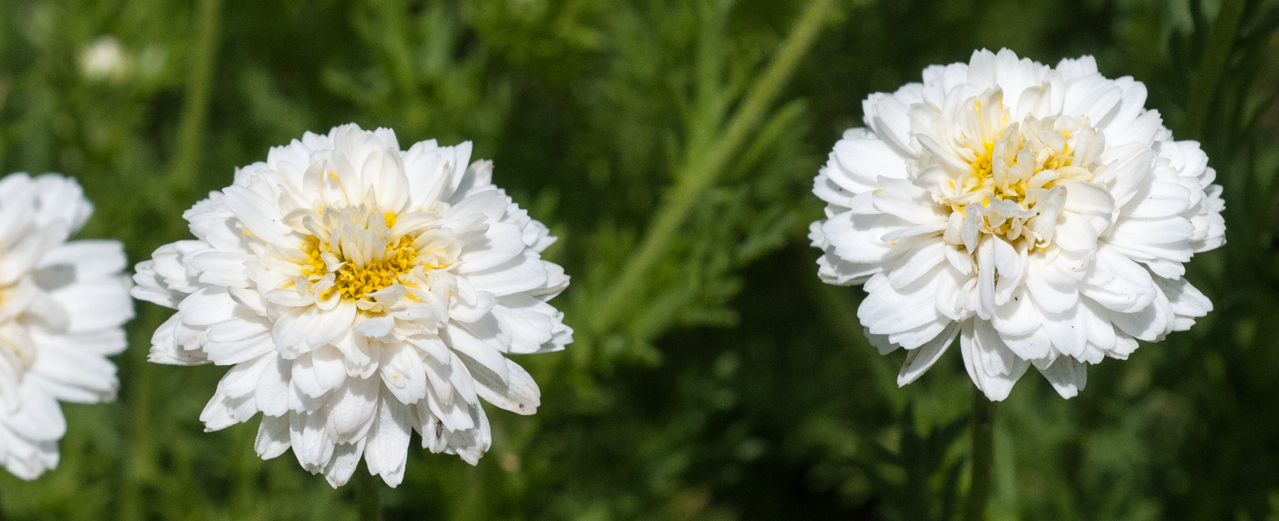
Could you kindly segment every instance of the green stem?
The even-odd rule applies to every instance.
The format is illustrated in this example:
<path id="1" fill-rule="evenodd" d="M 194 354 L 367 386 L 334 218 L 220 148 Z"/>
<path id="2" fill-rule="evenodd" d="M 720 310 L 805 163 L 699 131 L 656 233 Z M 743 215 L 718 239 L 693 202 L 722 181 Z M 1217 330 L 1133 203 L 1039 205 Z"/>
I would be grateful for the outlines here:
<path id="1" fill-rule="evenodd" d="M 650 270 L 668 251 L 674 238 L 689 213 L 702 199 L 703 193 L 723 171 L 731 158 L 740 149 L 748 135 L 760 122 L 768 108 L 792 74 L 799 59 L 803 57 L 819 34 L 833 0 L 813 0 L 803 13 L 762 76 L 749 92 L 724 131 L 705 155 L 691 155 L 679 173 L 674 191 L 661 207 L 642 243 L 623 268 L 620 276 L 608 291 L 596 316 L 596 332 L 607 332 L 636 299 Z"/>
<path id="2" fill-rule="evenodd" d="M 143 496 L 146 484 L 153 478 L 153 428 L 150 398 L 152 391 L 153 371 L 146 359 L 149 348 L 131 348 L 128 359 L 130 371 L 128 391 L 128 399 L 131 418 L 129 459 L 127 463 L 127 473 L 122 488 L 119 519 L 126 520 L 138 520 L 146 518 Z M 152 319 L 147 325 L 158 326 Z M 150 343 L 143 339 L 143 346 Z"/>
<path id="3" fill-rule="evenodd" d="M 380 499 L 381 480 L 368 472 L 366 467 L 362 466 L 356 470 L 354 477 L 355 496 L 360 521 L 383 521 L 383 509 Z"/>
<path id="4" fill-rule="evenodd" d="M 220 18 L 221 0 L 201 0 L 199 4 L 197 35 L 188 80 L 182 118 L 178 132 L 178 145 L 170 171 L 170 190 L 184 204 L 194 186 L 200 155 L 203 145 L 217 49 L 220 35 Z"/>
<path id="5" fill-rule="evenodd" d="M 985 519 L 986 508 L 990 495 L 993 470 L 993 424 L 995 404 L 987 398 L 981 390 L 977 389 L 974 393 L 972 435 L 972 463 L 969 493 L 965 507 L 964 521 L 979 521 Z"/>
<path id="6" fill-rule="evenodd" d="M 859 355 L 873 357 L 876 351 L 868 344 L 861 325 L 855 320 L 849 320 L 857 316 L 857 308 L 849 299 L 849 292 L 843 287 L 834 286 L 823 282 L 817 277 L 812 277 L 810 266 L 803 264 L 805 278 L 809 287 L 807 294 L 813 297 L 820 316 L 850 349 L 855 346 L 863 349 Z M 882 389 L 898 390 L 897 375 L 877 360 L 868 360 L 872 363 L 862 364 Z M 905 394 L 900 392 L 890 392 L 885 395 L 897 410 L 903 405 Z"/>
<path id="7" fill-rule="evenodd" d="M 1245 4 L 1245 0 L 1223 0 L 1218 15 L 1211 30 L 1208 46 L 1202 57 L 1201 63 L 1193 84 L 1187 119 L 1188 130 L 1195 136 L 1203 136 L 1208 115 L 1222 74 L 1228 65 L 1230 53 Z"/>
<path id="8" fill-rule="evenodd" d="M 214 64 L 219 36 L 221 0 L 201 0 L 196 15 L 196 39 L 178 134 L 178 147 L 171 160 L 167 183 L 156 183 L 170 190 L 157 200 L 162 209 L 174 204 L 184 205 L 194 184 L 206 123 Z M 147 359 L 148 349 L 144 347 L 128 350 L 129 379 L 125 386 L 130 412 L 130 454 L 122 486 L 118 518 L 126 520 L 145 519 L 147 515 L 146 489 L 156 478 L 155 449 L 156 417 L 153 413 L 152 395 L 155 391 L 156 372 Z M 161 321 L 155 308 L 141 305 L 135 326 L 143 325 L 141 330 L 154 331 Z M 140 343 L 145 346 L 150 343 L 144 336 Z M 135 336 L 130 345 L 139 345 Z"/>

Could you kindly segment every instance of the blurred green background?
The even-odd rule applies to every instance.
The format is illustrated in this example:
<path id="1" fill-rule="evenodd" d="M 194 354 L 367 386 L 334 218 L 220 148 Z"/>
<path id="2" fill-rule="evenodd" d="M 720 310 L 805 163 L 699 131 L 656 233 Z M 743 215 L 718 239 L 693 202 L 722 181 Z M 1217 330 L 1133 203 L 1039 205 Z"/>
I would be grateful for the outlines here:
<path id="1" fill-rule="evenodd" d="M 916 80 L 926 64 L 966 61 L 973 49 L 1006 47 L 1045 63 L 1092 53 L 1106 76 L 1140 79 L 1178 139 L 1201 139 L 1225 189 L 1229 244 L 1192 261 L 1188 276 L 1217 306 L 1193 329 L 1091 369 L 1087 391 L 1065 402 L 1032 370 L 997 411 L 991 519 L 1279 519 L 1279 198 L 1274 183 L 1279 164 L 1279 9 L 1274 1 L 1059 0 L 820 0 L 816 8 L 801 0 L 359 0 L 6 0 L 0 4 L 0 165 L 3 171 L 59 171 L 78 178 L 98 210 L 84 235 L 124 240 L 132 261 L 144 260 L 157 245 L 188 236 L 181 212 L 209 191 L 229 184 L 235 167 L 265 158 L 268 147 L 345 122 L 395 128 L 402 142 L 474 140 L 477 157 L 496 161 L 495 181 L 561 238 L 546 254 L 575 278 L 556 302 L 578 334 L 566 352 L 517 359 L 539 380 L 544 404 L 533 418 L 491 409 L 495 446 L 477 467 L 413 447 L 404 484 L 382 493 L 387 519 L 950 519 L 968 484 L 968 416 L 973 390 L 956 351 L 907 389 L 894 384 L 902 353 L 882 358 L 866 342 L 854 315 L 862 290 L 821 285 L 805 232 L 822 207 L 809 192 L 812 178 L 844 128 L 859 125 L 864 96 Z M 64 405 L 69 424 L 60 467 L 31 483 L 0 474 L 0 504 L 7 519 L 356 519 L 353 495 L 301 470 L 291 453 L 264 463 L 252 451 L 257 421 L 206 434 L 197 417 L 225 369 L 145 364 L 150 333 L 171 311 L 140 303 L 128 351 L 117 358 L 123 387 L 112 405 Z"/>

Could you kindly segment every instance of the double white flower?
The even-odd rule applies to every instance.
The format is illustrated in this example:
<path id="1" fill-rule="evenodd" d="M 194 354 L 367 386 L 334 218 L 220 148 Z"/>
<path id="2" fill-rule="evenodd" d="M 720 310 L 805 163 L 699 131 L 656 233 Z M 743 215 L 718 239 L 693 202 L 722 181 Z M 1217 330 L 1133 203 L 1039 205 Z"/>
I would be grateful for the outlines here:
<path id="1" fill-rule="evenodd" d="M 1174 141 L 1156 111 L 1145 110 L 1146 87 L 1129 77 L 1112 80 L 1101 76 L 1092 57 L 1064 61 L 1053 68 L 1001 51 L 976 51 L 969 62 L 925 68 L 922 83 L 909 83 L 892 94 L 874 93 L 863 104 L 866 127 L 847 130 L 816 179 L 814 192 L 827 203 L 827 219 L 812 224 L 810 238 L 824 253 L 819 262 L 822 280 L 841 285 L 863 284 L 868 295 L 857 312 L 869 338 L 884 354 L 901 347 L 909 351 L 898 380 L 901 386 L 918 379 L 959 336 L 962 356 L 971 379 L 991 400 L 1002 400 L 1030 365 L 1034 365 L 1064 398 L 1073 396 L 1086 385 L 1086 366 L 1108 357 L 1124 359 L 1143 341 L 1158 341 L 1171 332 L 1186 329 L 1213 308 L 1210 301 L 1182 277 L 1192 254 L 1215 248 L 1224 243 L 1223 201 L 1204 153 L 1194 141 Z"/>
<path id="2" fill-rule="evenodd" d="M 66 423 L 58 402 L 92 403 L 114 399 L 118 386 L 115 365 L 105 357 L 122 352 L 127 344 L 122 325 L 133 317 L 133 304 L 129 296 L 130 281 L 122 272 L 128 263 L 120 242 L 103 240 L 66 240 L 81 229 L 93 210 L 76 181 L 53 173 L 33 178 L 19 172 L 0 179 L 0 456 L 7 471 L 28 481 L 55 467 L 59 460 L 58 442 L 66 432 Z"/>
<path id="3" fill-rule="evenodd" d="M 482 160 L 469 165 L 470 143 L 441 148 L 433 141 L 421 142 L 402 152 L 392 130 L 366 131 L 351 124 L 271 150 L 267 160 L 238 170 L 233 185 L 196 204 L 185 215 L 197 239 L 167 244 L 137 266 L 135 297 L 179 310 L 154 334 L 151 361 L 172 364 L 212 363 L 231 366 L 201 417 L 209 431 L 221 429 L 263 413 L 255 448 L 264 459 L 278 456 L 290 448 L 305 469 L 323 473 L 335 488 L 347 482 L 363 455 L 371 472 L 393 487 L 402 480 L 411 430 L 416 430 L 431 451 L 457 454 L 474 465 L 491 444 L 490 426 L 478 398 L 522 415 L 536 412 L 540 391 L 527 372 L 504 355 L 557 351 L 570 342 L 572 332 L 548 301 L 566 287 L 569 279 L 558 265 L 541 260 L 539 253 L 554 241 L 545 226 L 531 218 L 490 182 L 492 164 Z"/>

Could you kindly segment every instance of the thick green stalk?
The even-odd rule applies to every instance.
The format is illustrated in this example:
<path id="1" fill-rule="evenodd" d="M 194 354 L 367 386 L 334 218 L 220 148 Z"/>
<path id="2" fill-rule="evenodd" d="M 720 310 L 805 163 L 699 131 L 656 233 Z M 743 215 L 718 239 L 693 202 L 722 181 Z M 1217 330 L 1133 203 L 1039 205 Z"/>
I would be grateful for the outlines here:
<path id="1" fill-rule="evenodd" d="M 144 495 L 147 484 L 153 480 L 155 472 L 154 451 L 155 429 L 152 414 L 151 397 L 154 391 L 154 370 L 147 361 L 149 337 L 135 334 L 130 336 L 132 348 L 128 351 L 129 379 L 125 386 L 130 416 L 129 449 L 125 478 L 122 484 L 118 520 L 141 520 L 147 518 Z M 136 326 L 140 325 L 150 332 L 160 325 L 154 310 L 143 304 Z"/>
<path id="2" fill-rule="evenodd" d="M 804 264 L 804 280 L 808 281 L 809 289 L 806 293 L 812 297 L 820 315 L 828 324 L 831 330 L 836 333 L 847 347 L 857 346 L 865 348 L 863 356 L 874 357 L 875 351 L 867 345 L 862 326 L 855 319 L 857 315 L 857 308 L 849 299 L 849 293 L 846 288 L 831 285 L 823 282 L 817 277 L 813 277 L 809 266 Z M 898 387 L 895 371 L 889 370 L 885 363 L 868 363 L 863 365 L 882 389 L 896 391 Z M 904 404 L 904 394 L 899 392 L 882 393 L 895 409 L 900 409 Z"/>
<path id="3" fill-rule="evenodd" d="M 973 403 L 972 436 L 972 463 L 969 493 L 965 506 L 964 521 L 977 521 L 984 520 L 991 489 L 993 470 L 993 427 L 995 404 L 987 398 L 980 389 L 976 389 Z"/>
<path id="4" fill-rule="evenodd" d="M 178 134 L 178 147 L 171 161 L 165 182 L 161 184 L 169 192 L 161 194 L 163 208 L 174 204 L 185 205 L 193 187 L 203 141 L 219 33 L 221 0 L 201 0 L 196 15 L 196 39 Z M 127 354 L 131 375 L 126 385 L 130 409 L 130 454 L 120 500 L 118 518 L 124 520 L 147 519 L 146 488 L 155 477 L 155 440 L 157 427 L 153 412 L 152 396 L 155 391 L 155 370 L 147 360 L 149 342 L 144 338 L 140 346 L 136 341 Z M 146 331 L 154 331 L 161 321 L 155 314 L 156 310 L 143 307 L 136 325 L 143 324 Z"/>
<path id="5" fill-rule="evenodd" d="M 380 498 L 381 479 L 374 476 L 368 472 L 367 467 L 362 466 L 357 468 L 353 478 L 355 490 L 355 496 L 360 521 L 383 521 L 383 509 Z"/>
<path id="6" fill-rule="evenodd" d="M 1203 54 L 1201 63 L 1193 84 L 1187 119 L 1188 130 L 1196 137 L 1204 136 L 1206 122 L 1221 76 L 1227 66 L 1245 3 L 1245 0 L 1223 0 L 1217 18 L 1211 31 L 1207 50 Z"/>
<path id="7" fill-rule="evenodd" d="M 201 0 L 199 4 L 196 44 L 193 52 L 182 116 L 178 133 L 178 143 L 169 174 L 169 187 L 178 198 L 185 199 L 194 187 L 201 151 L 204 147 L 204 138 L 217 49 L 220 38 L 220 13 L 222 0 Z"/>
<path id="8" fill-rule="evenodd" d="M 833 0 L 813 0 L 806 9 L 762 76 L 749 92 L 724 131 L 704 154 L 691 154 L 679 173 L 673 192 L 660 208 L 639 248 L 623 268 L 619 277 L 605 296 L 601 307 L 596 315 L 595 327 L 597 334 L 608 331 L 636 299 L 646 277 L 655 264 L 667 253 L 676 234 L 690 212 L 701 199 L 705 190 L 722 174 L 731 158 L 737 153 L 752 130 L 759 124 L 765 113 L 793 72 L 797 63 L 806 53 L 819 34 Z"/>

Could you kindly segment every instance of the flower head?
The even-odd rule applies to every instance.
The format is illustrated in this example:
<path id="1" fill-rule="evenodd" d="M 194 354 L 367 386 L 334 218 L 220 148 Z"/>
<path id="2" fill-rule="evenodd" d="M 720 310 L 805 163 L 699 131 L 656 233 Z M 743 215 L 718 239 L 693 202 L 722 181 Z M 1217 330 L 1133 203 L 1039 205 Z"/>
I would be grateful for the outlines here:
<path id="1" fill-rule="evenodd" d="M 863 104 L 866 127 L 847 130 L 815 181 L 814 193 L 827 202 L 826 219 L 812 224 L 810 238 L 824 253 L 819 262 L 819 276 L 831 284 L 863 284 L 868 294 L 857 312 L 870 340 L 885 354 L 901 347 L 909 351 L 898 381 L 903 386 L 924 373 L 958 336 L 965 365 L 974 383 L 992 400 L 1002 400 L 1030 365 L 1034 365 L 1064 398 L 1074 396 L 1086 383 L 1086 366 L 1108 357 L 1124 359 L 1143 341 L 1158 341 L 1170 332 L 1184 330 L 1212 309 L 1211 302 L 1184 278 L 1184 265 L 1194 253 L 1214 249 L 1224 243 L 1223 201 L 1204 153 L 1194 141 L 1174 141 L 1156 111 L 1144 109 L 1145 86 L 1129 77 L 1111 80 L 1100 75 L 1092 57 L 1063 61 L 1054 69 L 1003 50 L 975 52 L 969 62 L 925 68 L 922 83 L 911 83 L 892 93 L 873 93 Z"/>
<path id="2" fill-rule="evenodd" d="M 474 465 L 491 444 L 489 423 L 478 398 L 519 414 L 533 414 L 539 404 L 539 389 L 527 372 L 504 355 L 557 351 L 570 342 L 572 332 L 548 301 L 566 287 L 569 279 L 558 265 L 541 260 L 539 253 L 554 241 L 545 226 L 531 218 L 490 182 L 492 166 L 487 160 L 469 164 L 470 143 L 441 148 L 433 141 L 420 142 L 403 152 L 391 130 L 366 131 L 349 124 L 271 150 L 267 160 L 238 170 L 233 184 L 198 203 L 185 214 L 197 239 L 166 244 L 137 267 L 135 297 L 179 310 L 154 335 L 150 360 L 160 363 L 232 365 L 201 417 L 209 431 L 221 429 L 263 412 L 256 445 L 260 457 L 272 458 L 291 448 L 302 466 L 313 473 L 323 472 L 333 487 L 344 485 L 363 456 L 371 472 L 393 487 L 402 481 L 411 429 L 420 433 L 424 448 L 459 455 Z"/>
<path id="3" fill-rule="evenodd" d="M 118 386 L 115 366 L 105 357 L 121 352 L 127 345 L 122 325 L 134 316 L 127 275 L 122 273 L 128 262 L 119 241 L 97 240 L 66 241 L 83 226 L 93 210 L 76 181 L 53 173 L 32 178 L 22 172 L 0 178 L 0 456 L 7 471 L 27 481 L 58 465 L 58 442 L 66 432 L 66 422 L 57 402 L 92 403 L 114 399 Z"/>
<path id="4" fill-rule="evenodd" d="M 119 80 L 128 72 L 129 64 L 126 51 L 117 39 L 108 35 L 99 38 L 82 49 L 79 56 L 79 62 L 81 71 L 85 77 L 94 80 L 112 79 Z"/>

